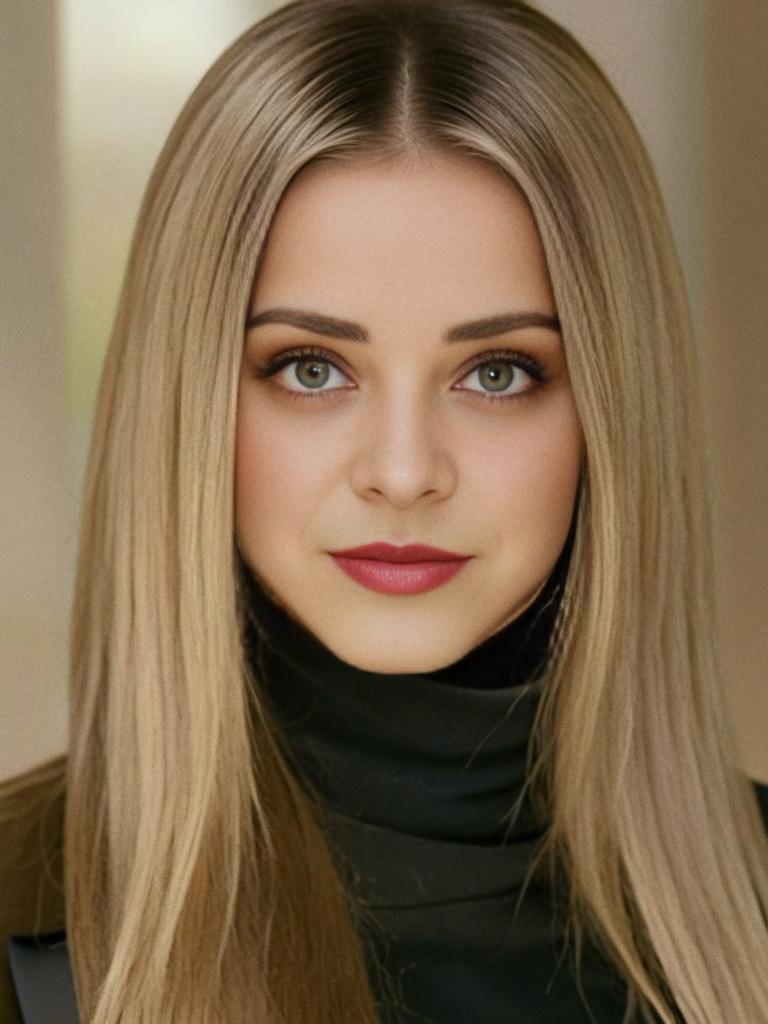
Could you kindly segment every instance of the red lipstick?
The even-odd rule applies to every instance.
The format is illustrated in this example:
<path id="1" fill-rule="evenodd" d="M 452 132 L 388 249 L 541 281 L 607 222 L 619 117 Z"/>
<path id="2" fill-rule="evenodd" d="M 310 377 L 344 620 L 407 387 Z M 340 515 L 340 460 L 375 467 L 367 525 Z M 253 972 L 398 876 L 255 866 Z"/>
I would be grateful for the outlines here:
<path id="1" fill-rule="evenodd" d="M 382 541 L 368 545 L 329 552 L 338 566 L 353 579 L 370 589 L 385 593 L 402 594 L 415 594 L 433 589 L 455 576 L 471 557 L 421 544 L 397 546 Z"/>

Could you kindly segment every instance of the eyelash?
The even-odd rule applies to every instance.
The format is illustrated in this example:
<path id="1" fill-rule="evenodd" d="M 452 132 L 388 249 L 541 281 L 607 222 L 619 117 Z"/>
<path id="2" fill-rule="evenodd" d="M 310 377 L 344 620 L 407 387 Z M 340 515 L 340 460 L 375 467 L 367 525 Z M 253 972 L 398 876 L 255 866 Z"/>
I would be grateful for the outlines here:
<path id="1" fill-rule="evenodd" d="M 537 386 L 529 388 L 522 392 L 509 395 L 495 395 L 489 392 L 479 394 L 482 400 L 506 402 L 531 397 L 537 393 L 548 378 L 546 367 L 526 355 L 508 350 L 497 350 L 478 357 L 467 370 L 465 376 L 482 366 L 492 363 L 503 363 L 524 369 L 536 382 Z M 305 346 L 280 353 L 255 370 L 256 375 L 262 379 L 270 378 L 286 366 L 308 358 L 327 363 L 344 374 L 340 366 L 323 350 L 309 346 Z M 325 399 L 337 397 L 339 389 L 298 391 L 276 384 L 288 396 L 299 400 L 310 399 Z M 463 389 L 474 395 L 479 393 L 470 389 Z"/>

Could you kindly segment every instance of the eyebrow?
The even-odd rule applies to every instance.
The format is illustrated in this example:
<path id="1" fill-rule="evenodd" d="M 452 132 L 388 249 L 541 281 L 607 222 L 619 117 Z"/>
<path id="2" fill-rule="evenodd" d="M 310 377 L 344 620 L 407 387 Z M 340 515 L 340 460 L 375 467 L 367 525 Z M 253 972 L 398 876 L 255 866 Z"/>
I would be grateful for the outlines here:
<path id="1" fill-rule="evenodd" d="M 313 312 L 281 307 L 275 307 L 250 316 L 246 322 L 246 330 L 270 323 L 288 324 L 319 334 L 348 341 L 370 343 L 370 334 L 361 324 Z M 443 335 L 442 340 L 448 343 L 488 338 L 529 327 L 544 327 L 559 333 L 561 328 L 559 317 L 533 311 L 506 313 L 464 322 L 449 328 Z"/>

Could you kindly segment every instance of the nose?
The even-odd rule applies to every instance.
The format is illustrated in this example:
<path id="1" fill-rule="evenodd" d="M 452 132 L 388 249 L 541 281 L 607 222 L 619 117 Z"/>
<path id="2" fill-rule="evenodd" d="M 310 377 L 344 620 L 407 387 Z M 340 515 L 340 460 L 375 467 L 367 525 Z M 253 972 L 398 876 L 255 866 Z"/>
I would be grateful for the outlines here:
<path id="1" fill-rule="evenodd" d="M 450 439 L 445 422 L 431 403 L 418 394 L 415 386 L 384 397 L 367 411 L 368 420 L 365 427 L 361 427 L 351 470 L 351 484 L 356 493 L 367 500 L 385 500 L 397 507 L 406 507 L 419 500 L 440 501 L 452 492 L 456 482 L 456 465 L 450 453 Z"/>

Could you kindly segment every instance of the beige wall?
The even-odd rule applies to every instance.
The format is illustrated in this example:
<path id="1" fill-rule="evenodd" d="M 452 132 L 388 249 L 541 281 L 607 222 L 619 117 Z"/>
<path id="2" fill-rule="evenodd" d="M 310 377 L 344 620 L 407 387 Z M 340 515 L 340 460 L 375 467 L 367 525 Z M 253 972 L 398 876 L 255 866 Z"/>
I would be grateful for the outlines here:
<path id="1" fill-rule="evenodd" d="M 2 0 L 0 40 L 0 246 L 3 250 L 0 284 L 0 476 L 2 480 L 2 533 L 0 550 L 0 776 L 21 768 L 63 747 L 66 740 L 66 635 L 75 544 L 75 525 L 78 484 L 69 467 L 68 421 L 64 383 L 66 375 L 61 287 L 62 223 L 58 149 L 56 11 L 53 3 Z"/>
<path id="2" fill-rule="evenodd" d="M 768 33 L 768 4 L 763 0 L 674 0 L 542 0 L 540 5 L 567 24 L 606 67 L 643 132 L 659 173 L 683 259 L 700 334 L 718 477 L 718 531 L 725 652 L 747 770 L 768 780 L 768 631 L 763 624 L 768 602 L 768 480 L 761 461 L 761 444 L 767 428 L 768 354 L 764 328 L 768 290 L 768 201 L 762 183 L 768 155 L 768 73 L 762 52 Z M 64 276 L 57 113 L 60 77 L 55 4 L 3 1 L 0 55 L 3 137 L 14 139 L 0 162 L 0 209 L 5 260 L 0 282 L 2 343 L 0 383 L 4 528 L 0 580 L 2 715 L 0 719 L 0 775 L 9 774 L 64 748 L 66 740 L 66 640 L 85 438 L 66 402 L 62 288 Z M 134 195 L 138 195 L 166 126 L 153 125 L 145 165 L 135 168 Z M 82 224 L 67 221 L 65 243 L 86 234 Z M 216 39 L 210 53 L 200 53 L 200 73 L 221 47 Z M 237 17 L 251 16 L 256 4 L 241 4 Z M 106 138 L 101 147 L 112 156 L 117 142 Z M 179 103 L 193 83 L 192 78 L 179 92 Z M 115 296 L 103 298 L 108 313 Z"/>
<path id="3" fill-rule="evenodd" d="M 708 393 L 718 450 L 719 486 L 719 541 L 724 648 L 748 766 L 754 776 L 768 782 L 768 59 L 768 3 L 764 0 L 707 0 L 705 5 L 704 172 L 703 293 L 702 312 L 709 363 Z"/>

